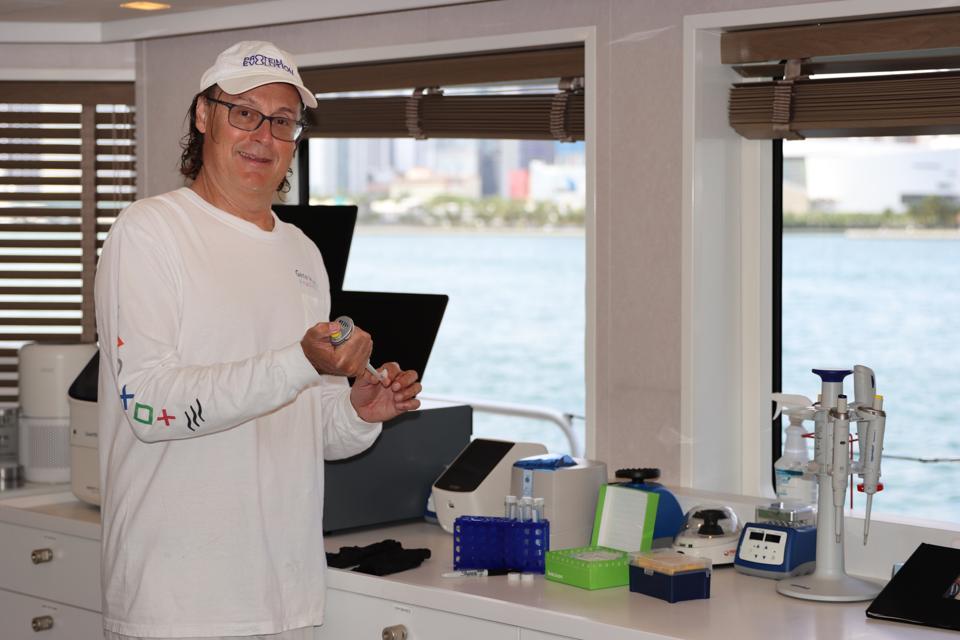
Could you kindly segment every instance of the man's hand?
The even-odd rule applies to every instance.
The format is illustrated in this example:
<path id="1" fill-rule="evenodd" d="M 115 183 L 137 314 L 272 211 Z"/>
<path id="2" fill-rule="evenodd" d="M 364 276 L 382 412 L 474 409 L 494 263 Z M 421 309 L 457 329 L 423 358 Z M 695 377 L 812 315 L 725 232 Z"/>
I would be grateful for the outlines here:
<path id="1" fill-rule="evenodd" d="M 381 366 L 379 370 L 385 374 L 384 379 L 381 381 L 363 367 L 363 374 L 358 376 L 351 390 L 350 401 L 360 417 L 367 422 L 382 422 L 393 418 L 405 412 L 419 408 L 421 402 L 415 397 L 422 391 L 417 372 L 412 370 L 402 371 L 397 363 L 393 362 Z"/>
<path id="2" fill-rule="evenodd" d="M 307 330 L 301 342 L 304 354 L 317 371 L 322 374 L 361 378 L 372 351 L 372 340 L 370 335 L 358 327 L 354 328 L 349 340 L 335 348 L 330 341 L 330 336 L 341 330 L 338 322 L 320 322 Z"/>

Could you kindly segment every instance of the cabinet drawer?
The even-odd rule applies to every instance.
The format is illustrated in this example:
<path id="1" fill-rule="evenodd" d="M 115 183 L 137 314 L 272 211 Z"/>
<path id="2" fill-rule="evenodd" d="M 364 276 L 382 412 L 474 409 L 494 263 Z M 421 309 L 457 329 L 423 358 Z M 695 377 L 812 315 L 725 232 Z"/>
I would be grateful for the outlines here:
<path id="1" fill-rule="evenodd" d="M 353 593 L 330 589 L 327 595 L 325 622 L 317 631 L 314 640 L 340 640 L 346 638 L 353 640 L 382 640 L 385 628 L 398 625 L 405 627 L 408 640 L 500 640 L 518 640 L 519 630 L 512 626 L 422 607 L 418 607 Z"/>
<path id="2" fill-rule="evenodd" d="M 99 541 L 40 530 L 7 523 L 0 523 L 0 587 L 22 593 L 95 611 L 101 611 L 99 560 L 100 556 L 100 545 Z"/>
<path id="3" fill-rule="evenodd" d="M 101 614 L 11 592 L 0 589 L 0 634 L 4 640 L 103 640 L 103 631 Z M 35 623 L 40 630 L 34 630 Z"/>

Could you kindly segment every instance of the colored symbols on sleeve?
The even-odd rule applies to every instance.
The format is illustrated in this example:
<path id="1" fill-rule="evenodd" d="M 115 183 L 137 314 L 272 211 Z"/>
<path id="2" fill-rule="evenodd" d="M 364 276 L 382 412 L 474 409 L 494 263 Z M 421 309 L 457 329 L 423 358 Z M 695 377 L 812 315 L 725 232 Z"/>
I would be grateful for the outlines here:
<path id="1" fill-rule="evenodd" d="M 157 418 L 157 422 L 164 421 L 166 427 L 170 427 L 170 421 L 176 419 L 176 417 L 168 414 L 165 408 L 163 408 L 161 414 Z"/>
<path id="2" fill-rule="evenodd" d="M 126 385 L 124 385 L 121 392 L 120 398 L 123 405 L 124 411 L 128 410 L 128 401 L 134 398 L 134 393 L 128 393 L 126 389 Z"/>
<path id="3" fill-rule="evenodd" d="M 188 429 L 194 431 L 199 427 L 199 423 L 205 421 L 202 414 L 202 406 L 198 398 L 197 400 L 196 398 L 195 405 L 190 405 L 185 413 L 188 422 L 187 423 Z"/>
<path id="4" fill-rule="evenodd" d="M 118 335 L 117 342 L 117 346 L 118 348 L 123 346 L 124 344 L 123 340 Z"/>
<path id="5" fill-rule="evenodd" d="M 153 422 L 154 410 L 152 406 L 137 402 L 135 403 L 133 419 L 141 424 L 152 425 Z"/>

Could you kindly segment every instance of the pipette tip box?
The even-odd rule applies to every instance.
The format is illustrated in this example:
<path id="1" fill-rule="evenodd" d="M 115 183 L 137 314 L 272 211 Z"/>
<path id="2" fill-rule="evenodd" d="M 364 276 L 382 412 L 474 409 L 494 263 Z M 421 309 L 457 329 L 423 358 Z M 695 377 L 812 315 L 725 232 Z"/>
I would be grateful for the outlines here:
<path id="1" fill-rule="evenodd" d="M 672 603 L 688 600 L 709 598 L 712 568 L 712 562 L 708 559 L 685 555 L 666 548 L 633 554 L 629 566 L 629 585 L 630 591 L 658 598 Z"/>
<path id="2" fill-rule="evenodd" d="M 658 502 L 658 494 L 615 485 L 605 485 L 600 488 L 592 538 L 589 546 L 547 552 L 545 569 L 547 579 L 590 590 L 626 586 L 629 582 L 628 566 L 631 552 L 651 549 Z"/>

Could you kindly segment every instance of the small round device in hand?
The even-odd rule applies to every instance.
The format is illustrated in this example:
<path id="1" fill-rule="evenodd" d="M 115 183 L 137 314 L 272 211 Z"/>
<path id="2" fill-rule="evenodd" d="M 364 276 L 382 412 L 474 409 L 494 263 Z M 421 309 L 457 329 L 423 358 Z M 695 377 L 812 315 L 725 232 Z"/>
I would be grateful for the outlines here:
<path id="1" fill-rule="evenodd" d="M 330 335 L 331 344 L 336 347 L 346 342 L 352 335 L 354 328 L 354 323 L 350 317 L 346 316 L 340 316 L 333 321 L 339 323 L 340 329 Z M 382 373 L 372 366 L 369 361 L 366 364 L 366 369 L 381 381 L 385 379 L 386 372 Z"/>

